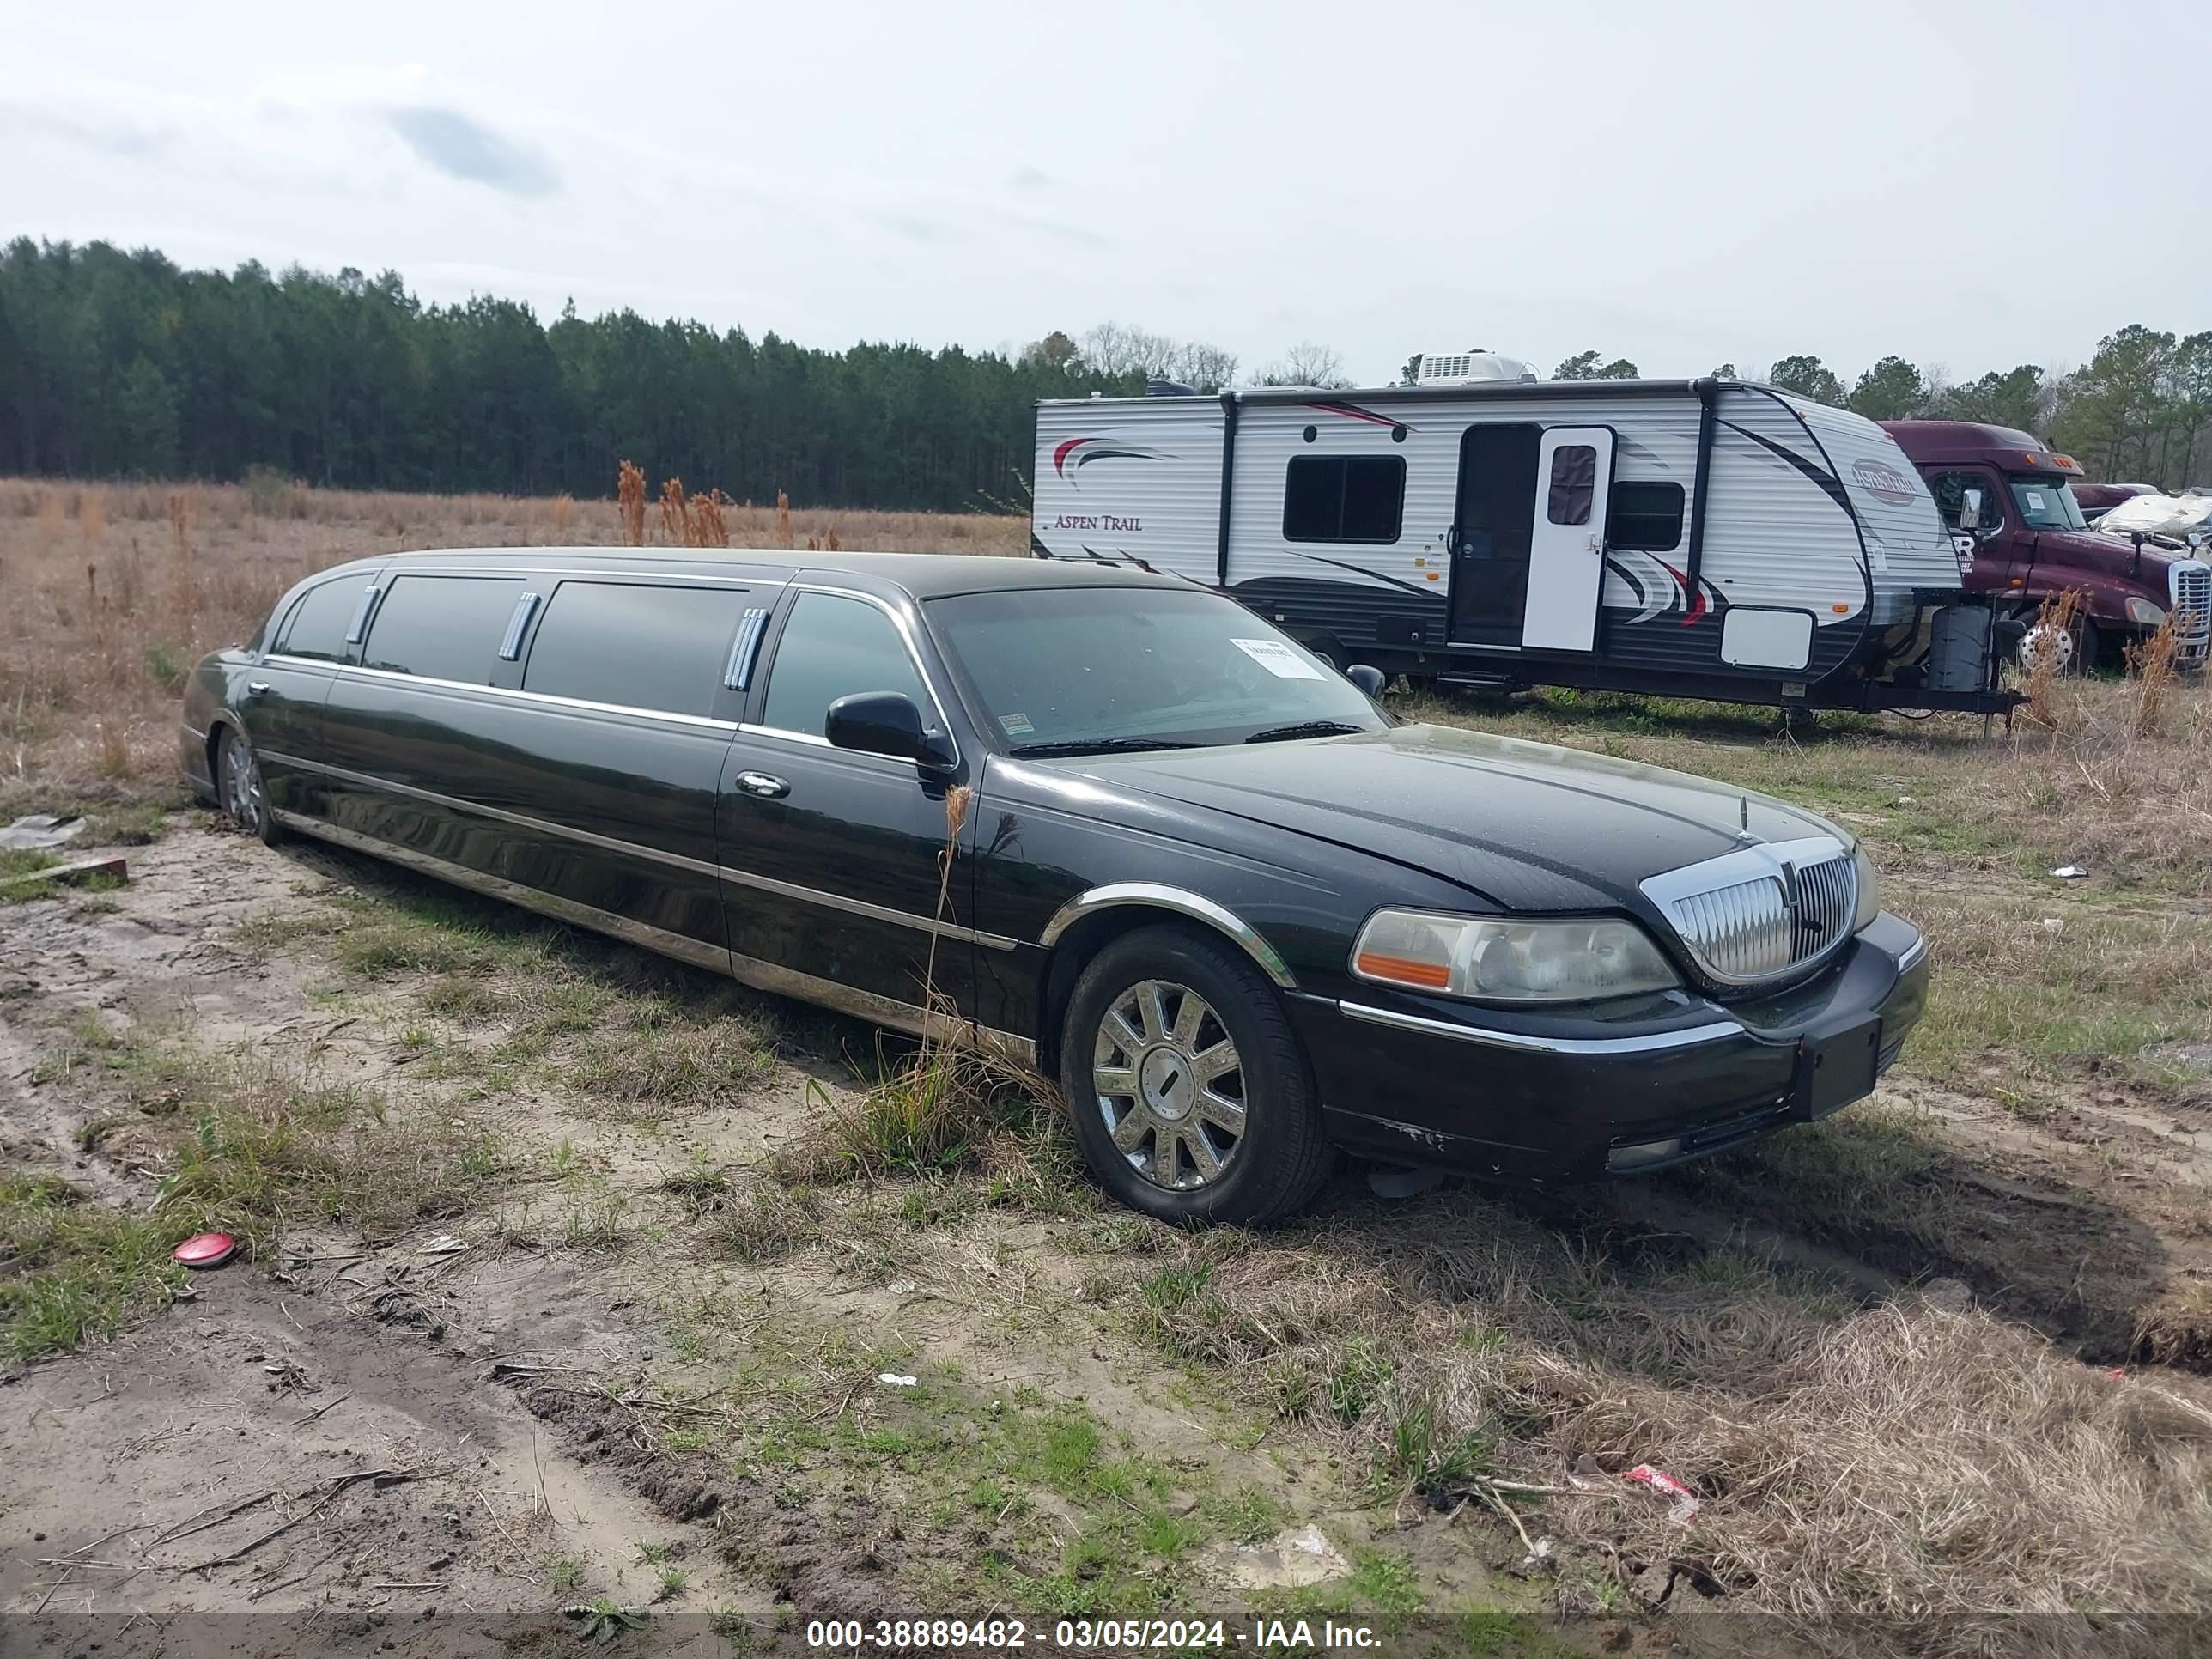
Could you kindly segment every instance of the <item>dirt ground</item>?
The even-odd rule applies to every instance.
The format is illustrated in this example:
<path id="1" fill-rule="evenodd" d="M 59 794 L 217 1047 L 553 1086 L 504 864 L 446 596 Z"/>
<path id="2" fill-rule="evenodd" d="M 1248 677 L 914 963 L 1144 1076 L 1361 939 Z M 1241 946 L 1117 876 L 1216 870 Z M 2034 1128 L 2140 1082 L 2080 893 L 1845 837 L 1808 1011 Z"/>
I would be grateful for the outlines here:
<path id="1" fill-rule="evenodd" d="M 1491 1607 L 1522 1652 L 1566 1638 L 1521 1620 L 1543 1602 L 1515 1572 L 1522 1542 L 1487 1510 L 1387 1504 L 1316 1455 L 1099 1310 L 1098 1242 L 1145 1253 L 1151 1228 L 1096 1209 L 982 1206 L 939 1218 L 925 1184 L 782 1249 L 761 1191 L 744 1229 L 705 1243 L 674 1192 L 684 1171 L 729 1172 L 737 1206 L 767 1161 L 816 1115 L 859 1103 L 870 1033 L 740 992 L 768 1044 L 740 1092 L 626 1103 L 550 1088 L 527 1071 L 486 1083 L 480 1056 L 514 1017 L 452 1003 L 453 986 L 506 971 L 394 948 L 333 960 L 331 940 L 362 938 L 386 906 L 441 902 L 435 886 L 310 842 L 268 849 L 191 812 L 130 857 L 130 884 L 89 899 L 70 892 L 0 912 L 0 1160 L 18 1172 L 52 1172 L 106 1206 L 149 1206 L 162 1162 L 131 1129 L 164 1109 L 163 1072 L 133 1056 L 180 1050 L 374 1091 L 374 1115 L 402 1125 L 466 1118 L 497 1141 L 501 1170 L 470 1200 L 371 1231 L 290 1213 L 271 1255 L 193 1276 L 176 1304 L 113 1339 L 16 1370 L 0 1389 L 0 1608 L 20 1612 L 261 1612 L 396 1620 L 606 1605 L 651 1611 L 670 1641 L 775 1628 L 795 1614 L 988 1596 L 981 1579 L 933 1577 L 937 1534 L 901 1518 L 911 1486 L 799 1492 L 778 1485 L 774 1462 L 693 1443 L 685 1418 L 757 1388 L 782 1424 L 831 1424 L 864 1445 L 904 1431 L 907 1385 L 987 1414 L 957 1429 L 971 1441 L 1018 1395 L 1032 1410 L 1078 1409 L 1106 1425 L 1136 1467 L 1162 1471 L 1162 1513 L 1192 1516 L 1182 1583 L 1214 1599 L 1367 1577 L 1369 1601 L 1394 1606 L 1382 1561 L 1419 1589 L 1395 1605 Z M 2092 1087 L 2034 1116 L 1904 1072 L 1871 1109 L 1913 1127 L 1908 1175 L 1940 1195 L 1940 1225 L 1891 1208 L 1784 1212 L 1754 1166 L 1511 1204 L 1516 1223 L 1632 1258 L 1748 1250 L 1870 1304 L 1894 1297 L 2021 1317 L 2100 1367 L 2128 1368 L 2148 1311 L 2212 1273 L 2212 1119 L 2201 1096 Z M 1451 1191 L 1378 1205 L 1349 1170 L 1322 1200 L 1323 1225 L 1380 1234 L 1455 1203 Z M 638 961 L 620 946 L 580 944 L 581 975 L 620 985 Z M 1042 1493 L 1046 1539 L 1079 1533 L 1086 1511 Z M 2162 1390 L 2212 1405 L 2197 1378 L 2160 1368 Z M 1256 1521 L 1203 1528 L 1235 1492 Z M 1624 1623 L 1597 1645 L 1674 1639 Z M 530 939 L 568 937 L 519 920 Z"/>
<path id="2" fill-rule="evenodd" d="M 592 1195 L 538 1224 L 526 1172 L 495 1202 L 376 1239 L 294 1220 L 273 1259 L 195 1274 L 169 1311 L 109 1341 L 6 1374 L 0 1406 L 0 1608 L 14 1611 L 458 1613 L 545 1609 L 602 1595 L 617 1605 L 744 1614 L 773 1629 L 779 1600 L 835 1612 L 901 1551 L 896 1538 L 832 1537 L 798 1525 L 753 1486 L 663 1445 L 664 1401 L 701 1352 L 671 1299 L 711 1305 L 737 1335 L 769 1317 L 955 1364 L 979 1388 L 1035 1389 L 1104 1409 L 1159 1453 L 1189 1462 L 1237 1459 L 1099 1348 L 1012 1346 L 957 1285 L 848 1282 L 835 1273 L 709 1271 L 645 1214 L 670 1170 L 751 1167 L 833 1094 L 858 1094 L 851 1067 L 804 1057 L 759 1078 L 741 1104 L 643 1123 L 580 1116 L 533 1096 L 475 1105 L 519 1172 L 561 1167 Z M 414 975 L 360 994 L 307 948 L 263 950 L 254 939 L 321 935 L 343 924 L 330 899 L 417 887 L 406 876 L 308 842 L 270 850 L 194 814 L 155 845 L 130 848 L 131 881 L 90 908 L 69 895 L 9 909 L 0 1003 L 0 1159 L 19 1172 L 52 1171 L 105 1203 L 144 1209 L 158 1188 L 126 1133 L 94 1132 L 161 1102 L 110 1068 L 55 1065 L 92 1017 L 112 1030 L 387 1090 L 394 1114 L 445 1110 L 438 1085 L 410 1091 L 422 1056 Z M 1224 1552 L 1222 1582 L 1296 1582 L 1305 1565 L 1267 1548 Z M 698 1532 L 707 1521 L 745 1529 L 749 1573 Z M 861 1373 L 834 1408 L 865 1424 L 883 1384 Z M 592 1237 L 586 1212 L 637 1207 L 635 1236 Z M 1261 1459 L 1239 1472 L 1296 1494 L 1302 1480 Z M 836 1023 L 835 1042 L 863 1050 L 872 1034 Z M 1013 1225 L 997 1245 L 1038 1244 L 1038 1229 Z M 966 1265 L 987 1280 L 1006 1271 L 988 1256 Z"/>

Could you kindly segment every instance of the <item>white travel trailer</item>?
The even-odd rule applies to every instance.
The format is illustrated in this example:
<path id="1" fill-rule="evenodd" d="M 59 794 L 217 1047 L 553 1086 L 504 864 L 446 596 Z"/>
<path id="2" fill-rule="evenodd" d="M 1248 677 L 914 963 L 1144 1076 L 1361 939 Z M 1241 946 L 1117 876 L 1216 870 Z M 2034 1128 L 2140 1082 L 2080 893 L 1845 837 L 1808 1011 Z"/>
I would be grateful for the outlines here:
<path id="1" fill-rule="evenodd" d="M 1422 384 L 1363 392 L 1284 387 L 1039 404 L 1032 550 L 1039 557 L 1132 561 L 1225 590 L 1335 662 L 1451 681 L 1596 687 L 1806 707 L 2008 710 L 2015 698 L 1995 687 L 1990 610 L 1962 593 L 1961 556 L 1912 464 L 1876 424 L 1767 386 L 1715 377 L 1694 381 L 1534 381 L 1510 361 L 1473 354 L 1425 360 Z M 1468 377 L 1436 384 L 1434 366 Z"/>

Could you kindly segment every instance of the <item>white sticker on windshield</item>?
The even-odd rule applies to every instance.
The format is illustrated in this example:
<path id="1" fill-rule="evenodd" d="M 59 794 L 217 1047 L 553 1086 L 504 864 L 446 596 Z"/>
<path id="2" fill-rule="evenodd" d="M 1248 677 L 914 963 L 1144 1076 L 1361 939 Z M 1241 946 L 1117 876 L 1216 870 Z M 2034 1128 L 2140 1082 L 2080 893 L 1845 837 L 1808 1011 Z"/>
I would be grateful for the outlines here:
<path id="1" fill-rule="evenodd" d="M 2034 489 L 2029 489 L 2024 492 L 2027 511 L 2040 513 L 2046 510 L 2046 504 L 2043 492 Z"/>
<path id="2" fill-rule="evenodd" d="M 1032 724 L 1025 714 L 1019 712 L 1000 716 L 1000 723 L 1008 736 L 1024 736 L 1032 734 L 1034 730 Z"/>
<path id="3" fill-rule="evenodd" d="M 1277 678 L 1316 680 L 1324 679 L 1322 672 L 1282 642 L 1275 641 L 1235 638 L 1231 641 L 1254 660 Z"/>

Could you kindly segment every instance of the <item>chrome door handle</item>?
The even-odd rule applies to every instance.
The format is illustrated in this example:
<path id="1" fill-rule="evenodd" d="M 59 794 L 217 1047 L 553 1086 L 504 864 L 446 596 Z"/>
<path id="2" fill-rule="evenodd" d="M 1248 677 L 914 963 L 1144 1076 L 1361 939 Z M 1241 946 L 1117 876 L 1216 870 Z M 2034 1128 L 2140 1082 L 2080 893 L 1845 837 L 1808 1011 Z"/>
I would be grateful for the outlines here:
<path id="1" fill-rule="evenodd" d="M 258 680 L 250 680 L 246 683 L 246 689 L 248 696 L 258 696 L 264 695 L 271 689 L 270 683 Z"/>
<path id="2" fill-rule="evenodd" d="M 772 775 L 755 771 L 746 771 L 738 775 L 735 781 L 738 788 L 751 795 L 764 799 L 779 799 L 788 795 L 790 786 L 787 781 Z"/>

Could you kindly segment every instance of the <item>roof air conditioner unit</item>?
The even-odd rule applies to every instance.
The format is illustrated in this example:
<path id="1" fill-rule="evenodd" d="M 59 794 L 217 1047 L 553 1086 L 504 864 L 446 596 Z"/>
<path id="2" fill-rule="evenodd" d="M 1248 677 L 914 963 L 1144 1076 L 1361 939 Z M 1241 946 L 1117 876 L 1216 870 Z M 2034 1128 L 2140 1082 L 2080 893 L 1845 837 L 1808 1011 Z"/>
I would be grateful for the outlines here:
<path id="1" fill-rule="evenodd" d="M 1422 354 L 1415 374 L 1415 384 L 1425 386 L 1497 382 L 1534 382 L 1539 377 L 1522 361 L 1479 349 L 1452 354 Z"/>

